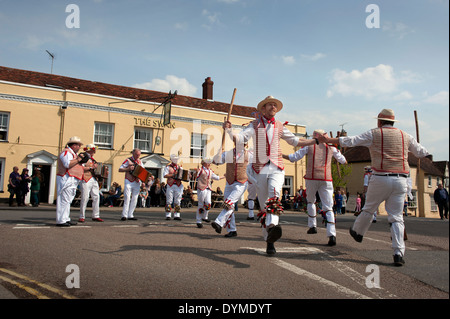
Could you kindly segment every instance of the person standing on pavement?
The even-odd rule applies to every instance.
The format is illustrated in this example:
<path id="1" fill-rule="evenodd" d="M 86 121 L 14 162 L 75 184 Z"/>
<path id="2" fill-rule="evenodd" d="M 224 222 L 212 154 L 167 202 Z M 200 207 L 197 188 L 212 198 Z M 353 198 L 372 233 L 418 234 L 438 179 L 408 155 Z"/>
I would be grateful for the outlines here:
<path id="1" fill-rule="evenodd" d="M 94 175 L 94 171 L 97 167 L 97 162 L 94 158 L 96 151 L 97 147 L 93 144 L 88 144 L 83 150 L 89 155 L 89 159 L 83 166 L 84 171 L 83 176 L 81 183 L 81 188 L 80 213 L 79 222 L 85 222 L 85 214 L 88 202 L 90 196 L 92 199 L 92 220 L 98 222 L 104 222 L 100 217 L 100 213 L 99 209 L 100 203 L 100 190 L 97 178 L 98 177 Z"/>
<path id="2" fill-rule="evenodd" d="M 65 148 L 59 156 L 57 162 L 57 189 L 56 212 L 56 225 L 62 227 L 67 227 L 78 224 L 75 222 L 71 222 L 70 217 L 70 206 L 76 194 L 77 188 L 82 178 L 84 170 L 82 164 L 86 162 L 88 158 L 77 154 L 82 144 L 80 138 L 76 136 L 69 138 Z"/>
<path id="3" fill-rule="evenodd" d="M 132 152 L 132 156 L 126 159 L 119 168 L 119 172 L 125 172 L 124 187 L 124 192 L 123 190 L 124 198 L 123 207 L 121 221 L 130 220 L 138 220 L 134 216 L 134 211 L 136 207 L 139 196 L 141 182 L 138 177 L 132 175 L 133 170 L 134 170 L 136 165 L 143 165 L 140 159 L 141 149 L 135 148 Z"/>
<path id="4" fill-rule="evenodd" d="M 446 219 L 448 219 L 449 203 L 449 195 L 446 189 L 444 188 L 442 184 L 439 184 L 437 189 L 435 190 L 434 195 L 434 200 L 438 207 L 441 220 Z"/>
<path id="5" fill-rule="evenodd" d="M 9 202 L 9 207 L 14 206 L 13 202 L 14 196 L 16 196 L 16 200 L 17 206 L 20 206 L 21 202 L 20 203 L 21 193 L 21 186 L 20 188 L 21 177 L 19 173 L 19 167 L 15 166 L 13 168 L 13 172 L 9 175 L 8 188 L 9 193 L 10 191 Z"/>
<path id="6" fill-rule="evenodd" d="M 362 241 L 372 222 L 374 213 L 381 202 L 385 201 L 385 207 L 388 214 L 388 221 L 391 226 L 391 235 L 394 254 L 394 266 L 402 266 L 405 262 L 403 258 L 405 253 L 404 234 L 405 228 L 403 218 L 403 209 L 404 201 L 407 191 L 407 180 L 410 170 L 408 162 L 408 152 L 412 152 L 416 156 L 420 158 L 429 155 L 428 151 L 409 134 L 393 126 L 395 119 L 394 111 L 390 109 L 383 109 L 377 116 L 377 128 L 372 129 L 357 136 L 348 136 L 336 138 L 328 138 L 323 135 L 320 139 L 327 143 L 338 143 L 344 147 L 365 146 L 369 148 L 371 159 L 372 175 L 368 186 L 366 201 L 362 210 L 349 231 L 351 236 L 358 242 Z"/>

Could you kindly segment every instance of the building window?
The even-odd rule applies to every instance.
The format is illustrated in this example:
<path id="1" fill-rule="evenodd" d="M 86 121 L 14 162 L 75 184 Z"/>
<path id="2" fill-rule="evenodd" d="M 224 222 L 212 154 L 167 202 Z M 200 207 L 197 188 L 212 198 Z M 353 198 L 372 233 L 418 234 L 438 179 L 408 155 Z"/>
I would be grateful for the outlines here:
<path id="1" fill-rule="evenodd" d="M 411 192 L 413 196 L 413 197 L 412 201 L 408 196 L 408 208 L 417 208 L 417 192 L 416 190 L 412 190 Z"/>
<path id="2" fill-rule="evenodd" d="M 429 196 L 430 198 L 430 203 L 431 209 L 429 209 L 433 212 L 437 212 L 438 211 L 438 207 L 434 200 L 434 196 L 430 194 Z"/>
<path id="3" fill-rule="evenodd" d="M 108 173 L 109 171 L 108 178 L 106 179 L 102 179 L 100 183 L 99 181 L 100 187 L 100 191 L 103 192 L 109 191 L 110 187 L 112 183 L 111 179 L 112 175 L 112 165 L 110 164 L 102 164 L 105 165 L 108 169 Z"/>
<path id="4" fill-rule="evenodd" d="M 0 158 L 0 192 L 3 192 L 4 179 L 5 171 L 4 173 L 5 167 L 5 160 L 4 158 Z"/>
<path id="5" fill-rule="evenodd" d="M 281 195 L 283 195 L 286 189 L 287 191 L 288 189 L 288 194 L 292 196 L 296 195 L 295 194 L 293 191 L 293 177 L 291 176 L 285 176 L 284 183 L 283 188 L 282 186 L 283 192 Z"/>
<path id="6" fill-rule="evenodd" d="M 192 133 L 191 138 L 191 145 L 190 156 L 193 157 L 203 157 L 206 153 L 207 135 L 198 133 Z"/>
<path id="7" fill-rule="evenodd" d="M 94 140 L 95 145 L 99 147 L 100 148 L 108 149 L 112 149 L 113 147 L 114 126 L 113 124 L 105 123 L 95 123 Z"/>
<path id="8" fill-rule="evenodd" d="M 9 118 L 9 113 L 0 112 L 0 141 L 6 141 L 8 140 L 8 136 Z"/>
<path id="9" fill-rule="evenodd" d="M 428 176 L 428 187 L 431 188 L 432 186 L 432 178 L 429 174 Z"/>
<path id="10" fill-rule="evenodd" d="M 134 141 L 134 148 L 139 148 L 142 152 L 147 153 L 151 153 L 152 151 L 152 146 L 153 132 L 151 129 L 139 128 L 135 128 Z"/>

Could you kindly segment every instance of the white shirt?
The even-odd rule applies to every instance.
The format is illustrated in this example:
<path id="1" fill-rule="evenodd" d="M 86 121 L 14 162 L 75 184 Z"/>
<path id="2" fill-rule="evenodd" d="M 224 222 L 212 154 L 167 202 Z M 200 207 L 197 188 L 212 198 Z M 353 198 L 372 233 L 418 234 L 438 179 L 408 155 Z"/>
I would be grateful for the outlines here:
<path id="1" fill-rule="evenodd" d="M 73 150 L 69 147 L 68 146 L 68 151 L 65 151 L 60 154 L 60 159 L 63 166 L 67 169 L 69 168 L 70 161 L 71 161 L 77 157 L 77 156 Z"/>
<path id="2" fill-rule="evenodd" d="M 248 142 L 251 138 L 255 139 L 257 135 L 253 125 L 253 120 L 248 126 L 235 135 L 237 143 L 243 143 Z M 283 128 L 281 138 L 289 144 L 293 146 L 297 146 L 299 139 L 283 125 Z M 274 129 L 274 124 L 269 124 L 267 120 L 264 116 L 261 116 L 262 120 L 264 124 L 261 123 L 260 130 L 265 128 L 267 136 L 267 139 L 271 145 L 273 139 Z M 260 173 L 271 174 L 281 170 L 271 161 L 269 166 L 264 166 Z M 233 135 L 231 129 L 226 130 L 232 139 Z M 253 145 L 257 144 L 254 140 Z M 249 163 L 253 163 L 250 160 Z"/>
<path id="3" fill-rule="evenodd" d="M 349 137 L 339 137 L 339 145 L 346 147 L 363 146 L 370 147 L 373 143 L 373 139 L 372 130 L 363 133 L 357 136 Z M 418 143 L 416 139 L 408 133 L 403 132 L 409 136 L 409 140 L 410 142 L 408 146 L 408 151 L 412 152 L 415 156 L 420 157 L 424 157 L 430 154 L 428 152 L 424 147 Z M 382 127 L 392 127 L 387 125 Z"/>
<path id="4" fill-rule="evenodd" d="M 245 128 L 236 135 L 237 142 L 248 142 L 252 138 L 256 138 L 256 133 L 252 122 Z M 289 144 L 296 147 L 299 141 L 299 138 L 297 137 L 284 126 L 283 125 L 283 129 L 281 138 L 285 140 Z M 266 118 L 262 115 L 262 120 L 264 121 L 264 125 L 260 125 L 263 130 L 265 126 L 265 129 L 270 144 L 273 138 L 274 128 L 274 124 L 269 124 Z M 231 129 L 227 130 L 231 137 Z"/>
<path id="5" fill-rule="evenodd" d="M 291 162 L 295 162 L 300 160 L 301 159 L 308 153 L 309 147 L 310 146 L 306 146 L 289 155 L 289 159 Z M 344 164 L 346 163 L 346 159 L 338 149 L 334 147 L 329 147 L 332 151 L 333 156 L 339 163 Z"/>

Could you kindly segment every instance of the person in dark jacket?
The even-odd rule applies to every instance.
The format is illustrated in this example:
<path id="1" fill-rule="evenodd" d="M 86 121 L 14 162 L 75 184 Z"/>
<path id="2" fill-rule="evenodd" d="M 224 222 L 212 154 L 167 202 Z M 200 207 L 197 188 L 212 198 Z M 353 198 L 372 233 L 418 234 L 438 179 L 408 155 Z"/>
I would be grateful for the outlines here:
<path id="1" fill-rule="evenodd" d="M 448 219 L 449 203 L 449 196 L 447 191 L 443 186 L 442 184 L 439 184 L 437 189 L 435 190 L 434 195 L 434 200 L 435 202 L 438 206 L 441 220 L 446 219 Z"/>

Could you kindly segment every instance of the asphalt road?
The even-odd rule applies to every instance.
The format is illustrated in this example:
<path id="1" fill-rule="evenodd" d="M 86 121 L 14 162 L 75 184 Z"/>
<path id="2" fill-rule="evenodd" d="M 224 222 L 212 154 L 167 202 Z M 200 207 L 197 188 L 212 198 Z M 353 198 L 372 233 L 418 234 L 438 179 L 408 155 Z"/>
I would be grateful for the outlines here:
<path id="1" fill-rule="evenodd" d="M 91 221 L 89 208 L 87 214 L 87 222 L 68 228 L 55 227 L 55 206 L 37 208 L 0 208 L 0 298 L 34 299 L 39 298 L 62 299 L 178 299 L 181 308 L 177 311 L 195 311 L 187 305 L 204 299 L 227 300 L 259 300 L 260 310 L 265 301 L 280 299 L 352 299 L 449 299 L 449 225 L 447 220 L 406 217 L 405 222 L 408 236 L 405 267 L 393 267 L 389 225 L 385 216 L 379 216 L 377 224 L 372 224 L 362 243 L 357 243 L 347 233 L 355 218 L 352 214 L 338 215 L 337 220 L 337 246 L 328 248 L 325 229 L 318 217 L 318 234 L 307 235 L 307 217 L 305 213 L 288 211 L 280 218 L 284 236 L 275 244 L 277 252 L 274 256 L 267 256 L 259 222 L 246 220 L 246 210 L 241 208 L 236 216 L 238 237 L 224 238 L 225 230 L 219 236 L 207 222 L 202 229 L 196 227 L 194 208 L 182 210 L 182 221 L 165 221 L 163 208 L 136 209 L 137 221 L 120 221 L 120 210 L 116 208 L 103 208 L 100 215 L 106 222 L 98 223 Z M 209 216 L 212 221 L 218 214 L 220 209 L 212 209 Z M 78 219 L 78 209 L 72 209 L 72 219 Z M 234 311 L 224 307 L 214 309 L 219 312 Z M 197 311 L 209 310 L 198 307 Z"/>

